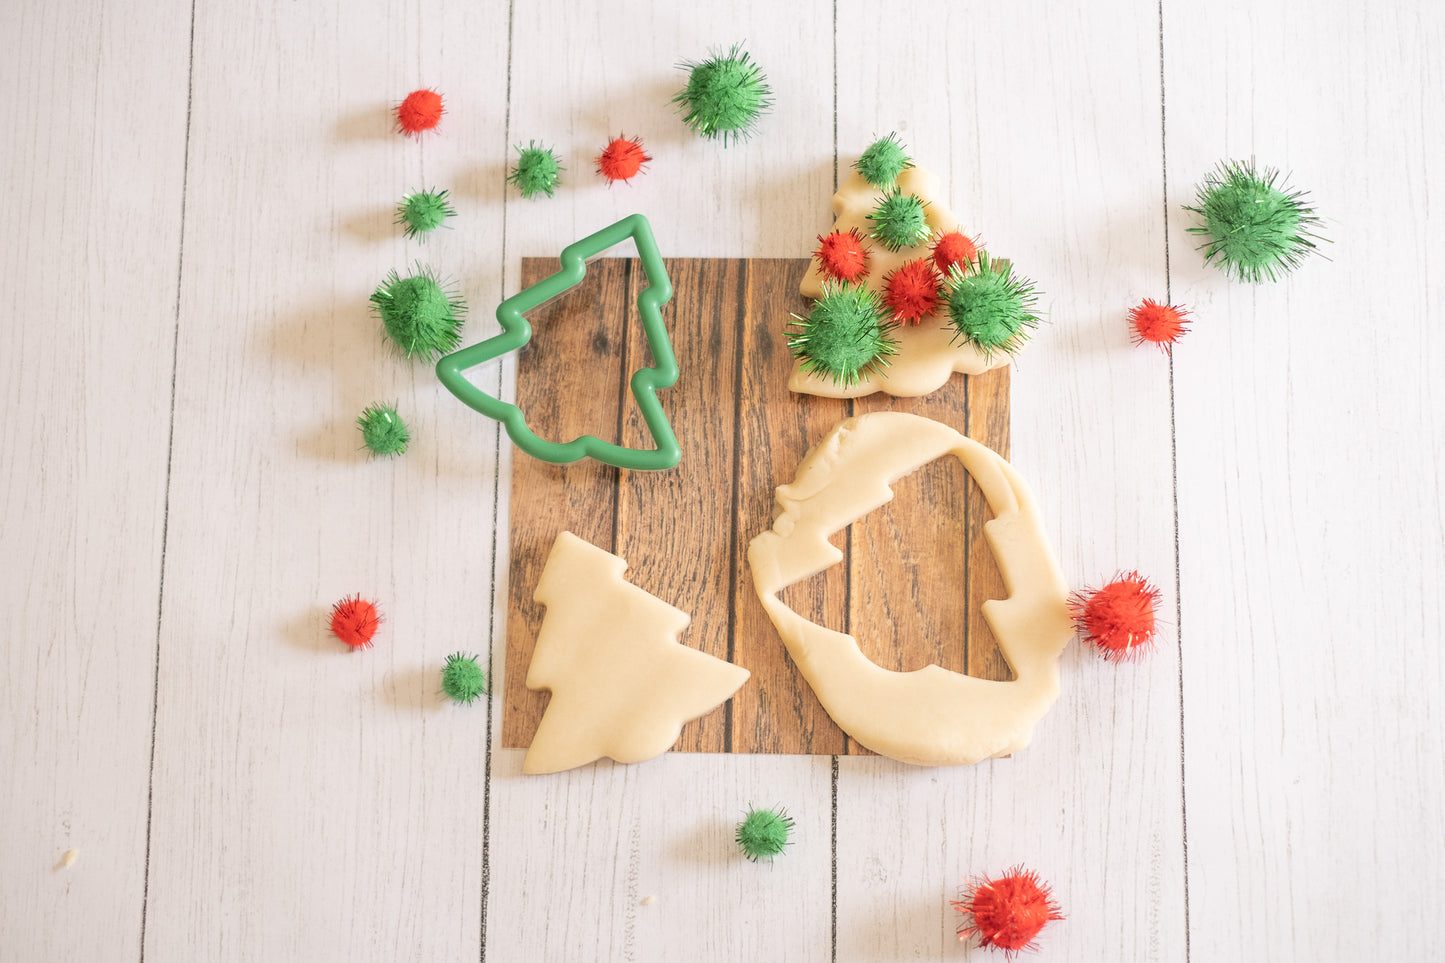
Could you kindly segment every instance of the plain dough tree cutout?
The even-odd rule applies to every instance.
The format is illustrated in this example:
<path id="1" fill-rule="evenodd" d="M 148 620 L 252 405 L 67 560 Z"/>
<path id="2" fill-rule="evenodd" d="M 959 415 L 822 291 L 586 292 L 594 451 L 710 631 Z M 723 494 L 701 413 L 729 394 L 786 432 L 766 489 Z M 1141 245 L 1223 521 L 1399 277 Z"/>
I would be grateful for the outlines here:
<path id="1" fill-rule="evenodd" d="M 911 262 L 934 258 L 933 244 L 941 237 L 965 233 L 943 198 L 937 177 L 910 163 L 889 186 L 871 183 L 854 167 L 832 199 L 833 235 L 858 238 L 866 253 L 867 274 L 856 282 L 884 296 L 886 279 Z M 788 384 L 793 392 L 837 398 L 859 397 L 881 391 L 899 397 L 925 396 L 943 386 L 954 372 L 974 375 L 1009 364 L 1012 353 L 1002 350 L 987 352 L 959 337 L 946 320 L 946 308 L 941 308 L 912 323 L 899 324 L 888 331 L 896 346 L 886 366 L 874 366 L 853 382 L 838 382 L 824 375 L 805 371 L 796 363 Z M 873 215 L 887 196 L 894 193 L 922 201 L 928 234 L 921 243 L 894 249 L 880 240 Z M 828 273 L 816 255 L 799 288 L 804 297 L 823 298 L 825 281 L 836 285 L 838 278 Z"/>
<path id="2" fill-rule="evenodd" d="M 550 690 L 551 697 L 526 756 L 522 771 L 531 774 L 558 772 L 608 757 L 623 763 L 641 762 L 664 753 L 676 742 L 684 723 L 710 712 L 733 695 L 751 675 L 747 670 L 678 643 L 678 637 L 691 621 L 690 616 L 623 579 L 627 562 L 565 531 L 557 537 L 533 597 L 546 608 L 526 681 L 533 690 Z"/>

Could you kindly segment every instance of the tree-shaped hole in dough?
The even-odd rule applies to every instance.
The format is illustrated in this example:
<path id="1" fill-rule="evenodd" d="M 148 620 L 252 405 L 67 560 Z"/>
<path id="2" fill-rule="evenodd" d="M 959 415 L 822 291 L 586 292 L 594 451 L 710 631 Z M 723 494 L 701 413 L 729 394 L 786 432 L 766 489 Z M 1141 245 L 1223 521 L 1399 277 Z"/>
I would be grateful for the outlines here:
<path id="1" fill-rule="evenodd" d="M 838 726 L 869 749 L 902 761 L 925 765 L 958 765 L 1015 752 L 1027 745 L 1034 725 L 1058 696 L 1058 656 L 1073 634 L 1067 607 L 1067 587 L 1047 543 L 1033 498 L 1015 470 L 998 454 L 937 421 L 901 412 L 877 412 L 843 421 L 804 458 L 792 483 L 777 488 L 778 513 L 772 528 L 752 540 L 748 557 L 758 595 L 800 671 Z M 1008 683 L 976 678 L 931 665 L 913 672 L 893 672 L 868 661 L 852 636 L 823 627 L 794 612 L 777 597 L 782 589 L 842 561 L 843 555 L 828 537 L 892 499 L 894 481 L 947 454 L 959 459 L 980 487 L 995 517 L 984 526 L 1009 595 L 983 604 L 982 611 L 1016 677 Z"/>
<path id="2" fill-rule="evenodd" d="M 982 493 L 959 459 L 944 455 L 894 482 L 892 500 L 829 537 L 835 547 L 850 547 L 848 572 L 838 565 L 780 590 L 779 598 L 786 606 L 833 630 L 851 633 L 866 658 L 883 668 L 904 673 L 932 665 L 993 680 L 1010 681 L 1013 676 L 978 608 L 984 600 L 1004 597 L 993 554 L 984 546 L 973 546 Z M 824 599 L 845 597 L 848 604 L 820 604 Z M 967 647 L 958 642 L 966 635 Z"/>

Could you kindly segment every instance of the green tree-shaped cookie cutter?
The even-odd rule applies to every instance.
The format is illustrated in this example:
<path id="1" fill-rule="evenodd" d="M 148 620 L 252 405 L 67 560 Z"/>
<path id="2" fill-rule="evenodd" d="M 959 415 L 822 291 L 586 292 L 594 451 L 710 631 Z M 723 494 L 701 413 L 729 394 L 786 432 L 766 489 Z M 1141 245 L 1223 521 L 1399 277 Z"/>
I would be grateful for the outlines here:
<path id="1" fill-rule="evenodd" d="M 565 247 L 559 256 L 560 270 L 502 302 L 495 311 L 503 334 L 443 356 L 437 364 L 437 375 L 448 390 L 469 407 L 503 424 L 514 444 L 529 455 L 551 463 L 566 464 L 588 457 L 616 467 L 637 470 L 664 470 L 678 465 L 682 452 L 655 391 L 675 385 L 680 373 L 660 312 L 672 295 L 672 286 L 646 217 L 635 213 Z M 626 448 L 586 434 L 564 444 L 537 437 L 527 426 L 525 414 L 516 406 L 482 391 L 464 377 L 462 372 L 521 348 L 531 339 L 532 329 L 524 314 L 579 284 L 585 276 L 587 260 L 630 238 L 634 241 L 649 285 L 638 295 L 637 307 L 655 365 L 632 373 L 630 387 L 657 449 L 653 450 Z"/>

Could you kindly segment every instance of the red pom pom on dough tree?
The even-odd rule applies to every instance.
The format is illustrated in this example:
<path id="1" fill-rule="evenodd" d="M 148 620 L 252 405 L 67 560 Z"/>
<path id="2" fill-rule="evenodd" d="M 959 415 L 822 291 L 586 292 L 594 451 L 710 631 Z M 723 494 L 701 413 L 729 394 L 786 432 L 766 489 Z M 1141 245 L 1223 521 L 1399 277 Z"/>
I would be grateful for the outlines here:
<path id="1" fill-rule="evenodd" d="M 868 253 L 863 244 L 863 236 L 856 229 L 849 231 L 835 231 L 825 236 L 819 235 L 820 247 L 812 253 L 820 271 L 827 276 L 840 281 L 856 282 L 868 274 Z"/>
<path id="2" fill-rule="evenodd" d="M 438 125 L 445 110 L 441 94 L 429 89 L 420 89 L 409 93 L 396 110 L 398 130 L 408 136 L 418 136 L 424 132 L 435 129 Z"/>
<path id="3" fill-rule="evenodd" d="M 842 382 L 795 365 L 788 387 L 794 392 L 839 398 L 858 397 L 880 391 L 903 398 L 925 395 L 941 387 L 954 372 L 977 374 L 1010 363 L 1012 350 L 987 351 L 961 337 L 949 323 L 944 295 L 951 269 L 965 267 L 979 252 L 977 242 L 966 234 L 943 199 L 937 178 L 912 163 L 894 136 L 879 139 L 865 151 L 831 201 L 835 222 L 833 233 L 826 236 L 799 288 L 804 297 L 821 299 L 824 283 L 848 280 L 878 292 L 888 309 L 884 318 L 899 325 L 888 334 L 896 341 L 896 353 L 853 382 Z M 886 230 L 877 216 L 883 203 L 893 197 L 920 201 L 924 228 L 920 235 Z M 844 279 L 825 257 L 828 239 L 855 236 L 867 259 L 867 272 Z M 922 264 L 937 269 L 938 291 L 933 307 L 928 310 Z M 1017 338 L 1020 344 L 1027 338 L 1026 331 Z"/>
<path id="4" fill-rule="evenodd" d="M 1152 648 L 1155 638 L 1156 614 L 1160 598 L 1160 591 L 1136 571 L 1120 575 L 1099 589 L 1090 589 L 1072 594 L 1069 601 L 1070 612 L 1085 641 L 1094 644 L 1106 661 L 1131 660 L 1140 657 Z"/>
<path id="5" fill-rule="evenodd" d="M 939 306 L 941 298 L 941 280 L 930 259 L 920 258 L 908 262 L 889 274 L 884 280 L 884 302 L 892 313 L 892 320 L 899 323 L 919 324 L 923 318 L 933 314 Z"/>
<path id="6" fill-rule="evenodd" d="M 955 266 L 963 267 L 976 256 L 980 246 L 976 240 L 965 235 L 960 231 L 952 231 L 940 236 L 932 247 L 932 257 L 939 274 L 947 275 Z"/>
<path id="7" fill-rule="evenodd" d="M 976 880 L 963 899 L 952 903 L 954 908 L 968 917 L 957 931 L 961 942 L 977 934 L 980 947 L 1002 950 L 1008 959 L 1021 951 L 1037 949 L 1036 937 L 1048 922 L 1064 919 L 1058 904 L 1052 900 L 1049 887 L 1040 881 L 1035 872 L 1015 867 L 996 880 L 991 880 L 986 876 Z"/>

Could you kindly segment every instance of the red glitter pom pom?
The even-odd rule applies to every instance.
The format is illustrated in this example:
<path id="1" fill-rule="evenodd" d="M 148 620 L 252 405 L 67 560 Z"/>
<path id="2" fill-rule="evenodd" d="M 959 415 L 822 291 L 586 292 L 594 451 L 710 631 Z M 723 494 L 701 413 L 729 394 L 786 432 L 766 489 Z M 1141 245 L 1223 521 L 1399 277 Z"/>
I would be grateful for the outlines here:
<path id="1" fill-rule="evenodd" d="M 1093 643 L 1106 660 L 1129 660 L 1143 655 L 1154 644 L 1156 613 L 1161 593 L 1143 576 L 1134 571 L 1119 576 L 1099 589 L 1073 593 L 1069 600 L 1069 607 L 1076 624 L 1084 634 L 1085 641 Z"/>
<path id="2" fill-rule="evenodd" d="M 437 127 L 444 112 L 443 100 L 440 94 L 430 89 L 419 89 L 409 94 L 397 108 L 397 121 L 400 131 L 409 136 L 414 136 Z"/>
<path id="3" fill-rule="evenodd" d="M 646 153 L 639 139 L 630 139 L 620 134 L 606 146 L 597 158 L 597 172 L 611 183 L 619 180 L 626 181 L 637 175 L 645 163 L 650 162 L 653 158 Z"/>
<path id="4" fill-rule="evenodd" d="M 979 937 L 980 946 L 1001 949 L 1009 959 L 1023 949 L 1038 949 L 1034 939 L 1048 921 L 1064 919 L 1058 904 L 1052 901 L 1049 887 L 1040 881 L 1037 874 L 1020 866 L 996 880 L 983 877 L 976 881 L 963 899 L 952 903 L 955 909 L 968 916 L 958 931 L 959 940 L 963 941 L 974 935 Z"/>
<path id="5" fill-rule="evenodd" d="M 934 262 L 940 274 L 947 276 L 954 265 L 962 266 L 976 257 L 979 247 L 976 241 L 957 231 L 953 231 L 940 236 L 932 248 Z"/>
<path id="6" fill-rule="evenodd" d="M 855 229 L 847 232 L 836 231 L 826 236 L 819 236 L 820 247 L 813 253 L 824 273 L 838 280 L 856 282 L 868 274 L 868 254 L 862 243 L 862 236 Z"/>
<path id="7" fill-rule="evenodd" d="M 924 257 L 907 262 L 886 277 L 884 301 L 891 310 L 895 321 L 918 324 L 922 318 L 934 312 L 940 303 L 940 280 L 931 261 Z"/>
<path id="8" fill-rule="evenodd" d="M 375 606 L 358 595 L 344 598 L 333 606 L 329 623 L 331 632 L 339 639 L 354 649 L 370 647 L 373 638 L 382 619 Z"/>
<path id="9" fill-rule="evenodd" d="M 1129 312 L 1129 320 L 1134 332 L 1133 342 L 1137 345 L 1147 342 L 1155 344 L 1166 352 L 1186 333 L 1189 312 L 1183 307 L 1157 303 L 1150 299 L 1145 299 Z"/>

